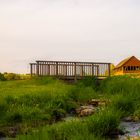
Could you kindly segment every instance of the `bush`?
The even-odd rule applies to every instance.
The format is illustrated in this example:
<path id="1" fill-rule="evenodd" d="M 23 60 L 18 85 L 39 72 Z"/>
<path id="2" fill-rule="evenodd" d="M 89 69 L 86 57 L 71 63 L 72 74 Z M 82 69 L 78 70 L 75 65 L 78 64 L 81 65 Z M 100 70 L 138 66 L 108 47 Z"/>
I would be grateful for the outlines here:
<path id="1" fill-rule="evenodd" d="M 0 73 L 0 81 L 5 81 L 6 79 L 3 74 Z"/>
<path id="2" fill-rule="evenodd" d="M 121 111 L 123 116 L 127 116 L 132 114 L 133 113 L 135 109 L 135 105 L 133 101 L 133 98 L 131 96 L 127 96 L 120 95 L 113 97 L 112 101 L 112 105 L 111 103 L 113 109 L 117 111 L 119 111 L 117 110 Z"/>
<path id="3" fill-rule="evenodd" d="M 107 109 L 103 110 L 96 114 L 92 116 L 87 120 L 88 124 L 89 131 L 94 134 L 98 136 L 104 136 L 109 135 L 109 134 L 117 129 L 119 125 L 120 117 L 120 115 L 121 117 L 120 112 L 112 110 L 111 108 L 105 108 Z"/>
<path id="4" fill-rule="evenodd" d="M 53 117 L 55 121 L 61 120 L 62 117 L 63 119 L 66 115 L 66 114 L 65 110 L 64 110 L 60 108 L 55 108 L 57 109 L 53 109 L 51 112 L 52 119 Z"/>
<path id="5" fill-rule="evenodd" d="M 2 75 L 2 78 L 4 78 L 4 80 L 26 80 L 26 79 L 30 79 L 31 77 L 30 75 L 24 75 L 24 74 L 7 73 L 6 71 L 5 73 L 0 75 L 0 77 L 1 77 L 1 75 Z M 0 78 L 1 79 L 1 78 Z"/>
<path id="6" fill-rule="evenodd" d="M 14 123 L 22 122 L 23 119 L 21 113 L 17 112 L 13 112 L 15 113 L 11 113 L 11 116 L 9 113 L 8 120 L 9 122 Z"/>

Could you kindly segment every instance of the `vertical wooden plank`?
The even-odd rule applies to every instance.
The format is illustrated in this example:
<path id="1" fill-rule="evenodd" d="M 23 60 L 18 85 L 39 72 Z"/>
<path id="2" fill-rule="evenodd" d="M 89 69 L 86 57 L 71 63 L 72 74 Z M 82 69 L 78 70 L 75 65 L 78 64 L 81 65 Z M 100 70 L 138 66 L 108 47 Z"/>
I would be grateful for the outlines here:
<path id="1" fill-rule="evenodd" d="M 41 64 L 41 74 L 43 77 L 43 61 Z"/>
<path id="2" fill-rule="evenodd" d="M 80 66 L 81 69 L 80 72 L 81 70 L 80 75 L 81 76 L 83 77 L 83 65 Z"/>
<path id="3" fill-rule="evenodd" d="M 82 66 L 83 71 L 82 74 L 84 78 L 85 75 L 85 65 Z"/>
<path id="4" fill-rule="evenodd" d="M 63 66 L 61 62 L 61 77 L 63 74 Z"/>
<path id="5" fill-rule="evenodd" d="M 44 77 L 45 73 L 45 62 L 42 62 L 42 74 Z"/>
<path id="6" fill-rule="evenodd" d="M 67 63 L 67 76 L 70 76 L 70 70 L 69 63 Z"/>
<path id="7" fill-rule="evenodd" d="M 99 77 L 99 65 L 97 65 L 97 77 Z"/>
<path id="8" fill-rule="evenodd" d="M 47 75 L 47 66 L 45 61 L 45 67 L 44 65 L 45 69 L 44 67 L 45 71 L 45 75 Z"/>
<path id="9" fill-rule="evenodd" d="M 32 78 L 33 72 L 33 64 L 30 63 L 30 74 Z"/>
<path id="10" fill-rule="evenodd" d="M 92 78 L 94 75 L 94 65 L 92 63 Z"/>
<path id="11" fill-rule="evenodd" d="M 58 76 L 58 62 L 56 62 L 56 76 Z"/>
<path id="12" fill-rule="evenodd" d="M 76 69 L 76 63 L 74 63 L 74 79 L 76 83 L 77 79 L 76 72 L 77 74 Z"/>
<path id="13" fill-rule="evenodd" d="M 39 76 L 41 76 L 41 64 L 39 62 Z"/>
<path id="14" fill-rule="evenodd" d="M 37 74 L 36 73 L 36 64 L 34 64 L 33 67 L 33 75 Z"/>
<path id="15" fill-rule="evenodd" d="M 50 64 L 48 64 L 48 74 L 50 77 Z"/>
<path id="16" fill-rule="evenodd" d="M 39 76 L 39 62 L 37 60 L 36 71 L 36 75 Z"/>
<path id="17" fill-rule="evenodd" d="M 39 63 L 39 74 L 41 77 L 41 63 Z"/>
<path id="18" fill-rule="evenodd" d="M 67 63 L 65 66 L 65 70 L 66 70 L 65 76 L 67 76 Z"/>
<path id="19" fill-rule="evenodd" d="M 90 76 L 92 76 L 92 64 L 90 64 Z"/>

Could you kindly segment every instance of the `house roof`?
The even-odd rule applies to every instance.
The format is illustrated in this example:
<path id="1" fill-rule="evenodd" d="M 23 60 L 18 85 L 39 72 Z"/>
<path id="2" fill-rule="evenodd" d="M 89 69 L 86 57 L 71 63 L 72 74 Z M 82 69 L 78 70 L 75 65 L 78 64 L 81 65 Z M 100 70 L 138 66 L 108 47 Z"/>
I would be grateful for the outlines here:
<path id="1" fill-rule="evenodd" d="M 129 57 L 121 61 L 115 68 L 116 70 L 116 68 L 120 68 L 121 67 L 133 57 L 134 57 L 136 56 L 132 56 L 130 57 Z"/>

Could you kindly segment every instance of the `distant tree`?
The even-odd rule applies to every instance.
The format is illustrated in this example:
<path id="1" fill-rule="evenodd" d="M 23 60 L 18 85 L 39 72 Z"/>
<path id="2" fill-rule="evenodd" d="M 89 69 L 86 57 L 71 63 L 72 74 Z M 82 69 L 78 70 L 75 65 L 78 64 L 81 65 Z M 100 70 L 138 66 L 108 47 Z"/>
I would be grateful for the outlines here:
<path id="1" fill-rule="evenodd" d="M 5 81 L 6 79 L 2 73 L 0 73 L 0 81 Z"/>
<path id="2" fill-rule="evenodd" d="M 5 79 L 10 80 L 15 80 L 16 74 L 12 73 L 5 73 L 4 75 Z"/>

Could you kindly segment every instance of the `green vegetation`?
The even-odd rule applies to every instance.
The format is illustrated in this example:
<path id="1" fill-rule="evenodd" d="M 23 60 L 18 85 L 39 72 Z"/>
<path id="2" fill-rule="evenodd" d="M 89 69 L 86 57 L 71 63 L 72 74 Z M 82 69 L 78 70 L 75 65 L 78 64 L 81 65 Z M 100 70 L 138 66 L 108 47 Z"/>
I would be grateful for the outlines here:
<path id="1" fill-rule="evenodd" d="M 74 85 L 66 84 L 61 81 L 47 77 L 43 77 L 24 80 L 6 81 L 0 81 L 0 134 L 3 134 L 5 136 L 13 136 L 8 131 L 9 127 L 13 127 L 17 129 L 18 134 L 17 139 L 26 140 L 34 139 L 36 140 L 40 139 L 42 140 L 46 139 L 53 140 L 90 140 L 95 139 L 99 140 L 104 139 L 109 136 L 111 132 L 115 132 L 118 128 L 120 120 L 124 117 L 131 116 L 134 118 L 140 119 L 140 79 L 128 77 L 129 76 L 118 76 L 105 79 L 102 81 L 98 82 L 96 78 L 90 78 L 88 77 L 80 81 Z M 104 107 L 91 116 L 86 117 L 81 119 L 76 119 L 70 120 L 65 122 L 61 121 L 66 115 L 71 113 L 75 109 L 81 105 L 85 104 L 93 98 L 109 100 L 108 106 Z"/>
<path id="2" fill-rule="evenodd" d="M 0 81 L 4 81 L 15 80 L 21 80 L 30 79 L 31 78 L 30 75 L 25 74 L 27 75 L 23 74 L 19 74 L 11 73 L 4 72 L 6 73 L 1 74 L 3 73 L 0 73 Z"/>

